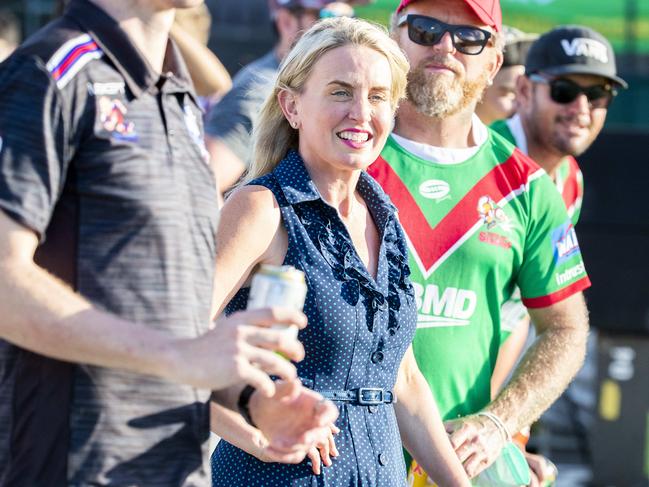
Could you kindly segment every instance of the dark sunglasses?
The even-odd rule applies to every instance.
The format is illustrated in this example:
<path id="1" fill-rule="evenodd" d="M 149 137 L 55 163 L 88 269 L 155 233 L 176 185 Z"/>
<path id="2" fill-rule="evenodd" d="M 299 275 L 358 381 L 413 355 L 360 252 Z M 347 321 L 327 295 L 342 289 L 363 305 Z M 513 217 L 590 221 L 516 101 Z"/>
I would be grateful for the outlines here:
<path id="1" fill-rule="evenodd" d="M 423 15 L 405 14 L 398 21 L 398 26 L 402 26 L 407 23 L 408 27 L 408 33 L 410 40 L 418 44 L 426 46 L 431 46 L 439 43 L 445 33 L 450 32 L 454 48 L 459 52 L 469 55 L 477 55 L 482 52 L 492 36 L 491 32 L 469 25 L 457 25 L 447 24 L 437 19 Z"/>
<path id="2" fill-rule="evenodd" d="M 584 94 L 592 108 L 607 108 L 615 95 L 617 95 L 617 91 L 609 84 L 584 87 L 569 79 L 563 78 L 547 78 L 537 74 L 533 74 L 528 77 L 532 82 L 546 84 L 550 86 L 550 96 L 553 101 L 560 104 L 568 104 L 573 102 L 580 94 Z"/>

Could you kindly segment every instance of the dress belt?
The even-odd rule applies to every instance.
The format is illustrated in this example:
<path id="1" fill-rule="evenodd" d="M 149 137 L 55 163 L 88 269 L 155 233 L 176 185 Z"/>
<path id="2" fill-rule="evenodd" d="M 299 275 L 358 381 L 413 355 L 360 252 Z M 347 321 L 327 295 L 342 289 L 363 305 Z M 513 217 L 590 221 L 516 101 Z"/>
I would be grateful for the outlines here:
<path id="1" fill-rule="evenodd" d="M 397 396 L 391 391 L 380 388 L 366 387 L 360 387 L 362 388 L 347 390 L 333 390 L 317 391 L 325 398 L 334 401 L 349 402 L 353 404 L 366 406 L 397 403 Z"/>

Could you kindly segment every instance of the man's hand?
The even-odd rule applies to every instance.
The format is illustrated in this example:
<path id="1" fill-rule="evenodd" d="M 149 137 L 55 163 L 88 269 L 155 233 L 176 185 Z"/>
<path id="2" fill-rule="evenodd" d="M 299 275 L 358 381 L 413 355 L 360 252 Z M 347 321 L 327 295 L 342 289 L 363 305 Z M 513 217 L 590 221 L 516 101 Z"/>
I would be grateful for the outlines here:
<path id="1" fill-rule="evenodd" d="M 268 328 L 276 323 L 296 326 L 303 329 L 306 325 L 306 318 L 303 313 L 286 308 L 267 308 L 239 312 L 218 320 L 213 329 L 198 338 L 173 341 L 170 351 L 173 357 L 170 369 L 166 373 L 171 379 L 205 389 L 218 390 L 242 383 L 250 384 L 262 394 L 268 396 L 275 394 L 275 385 L 268 375 L 274 375 L 286 380 L 293 380 L 296 376 L 295 366 L 274 352 L 280 352 L 289 359 L 300 362 L 304 356 L 304 350 L 300 342 L 282 330 Z"/>
<path id="2" fill-rule="evenodd" d="M 472 479 L 494 462 L 500 454 L 505 442 L 504 436 L 493 421 L 485 417 L 473 415 L 455 420 L 445 422 L 445 427 L 450 436 L 451 443 L 468 476 Z"/>
<path id="3" fill-rule="evenodd" d="M 251 396 L 249 407 L 252 420 L 268 440 L 268 444 L 265 448 L 265 455 L 275 459 L 280 455 L 290 456 L 292 464 L 301 461 L 315 444 L 328 440 L 331 430 L 329 425 L 335 421 L 338 415 L 338 410 L 332 402 L 323 399 L 321 395 L 309 389 L 303 387 L 297 379 L 289 382 L 277 381 L 276 386 L 276 393 L 270 398 L 256 392 Z"/>

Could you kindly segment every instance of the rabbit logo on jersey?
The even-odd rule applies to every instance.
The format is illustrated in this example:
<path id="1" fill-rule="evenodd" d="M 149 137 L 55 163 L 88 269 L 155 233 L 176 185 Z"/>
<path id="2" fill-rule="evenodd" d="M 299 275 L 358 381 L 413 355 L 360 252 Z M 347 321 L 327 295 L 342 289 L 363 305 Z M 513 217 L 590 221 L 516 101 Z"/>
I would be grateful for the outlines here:
<path id="1" fill-rule="evenodd" d="M 552 231 L 551 238 L 555 261 L 557 264 L 561 264 L 565 262 L 580 251 L 579 246 L 574 228 L 571 222 L 569 221 Z"/>
<path id="2" fill-rule="evenodd" d="M 485 195 L 480 198 L 478 202 L 477 209 L 480 216 L 489 231 L 497 226 L 502 227 L 505 231 L 510 231 L 510 224 L 509 219 L 502 208 L 490 197 Z"/>

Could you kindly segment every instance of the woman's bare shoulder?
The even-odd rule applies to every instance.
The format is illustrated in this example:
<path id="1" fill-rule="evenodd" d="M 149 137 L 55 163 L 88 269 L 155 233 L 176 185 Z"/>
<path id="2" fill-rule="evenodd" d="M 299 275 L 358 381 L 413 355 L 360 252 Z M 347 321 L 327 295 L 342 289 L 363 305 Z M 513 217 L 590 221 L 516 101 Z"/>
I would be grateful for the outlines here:
<path id="1" fill-rule="evenodd" d="M 228 254 L 232 252 L 254 262 L 264 262 L 269 259 L 273 261 L 283 257 L 281 253 L 286 251 L 286 233 L 281 223 L 281 213 L 277 202 L 272 192 L 264 186 L 250 185 L 236 189 L 228 198 L 222 210 L 217 235 L 217 254 L 222 253 L 229 249 Z"/>

